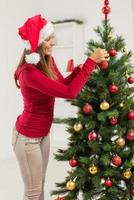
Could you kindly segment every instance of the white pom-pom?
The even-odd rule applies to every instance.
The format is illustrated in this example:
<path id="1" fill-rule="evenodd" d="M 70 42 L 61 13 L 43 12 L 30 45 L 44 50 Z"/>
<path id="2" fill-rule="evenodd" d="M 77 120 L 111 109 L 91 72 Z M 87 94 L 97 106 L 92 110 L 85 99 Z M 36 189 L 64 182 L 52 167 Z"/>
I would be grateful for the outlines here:
<path id="1" fill-rule="evenodd" d="M 35 53 L 32 53 L 28 55 L 25 56 L 25 61 L 30 64 L 35 64 L 36 65 L 40 60 L 40 55 L 39 54 L 34 52 Z"/>

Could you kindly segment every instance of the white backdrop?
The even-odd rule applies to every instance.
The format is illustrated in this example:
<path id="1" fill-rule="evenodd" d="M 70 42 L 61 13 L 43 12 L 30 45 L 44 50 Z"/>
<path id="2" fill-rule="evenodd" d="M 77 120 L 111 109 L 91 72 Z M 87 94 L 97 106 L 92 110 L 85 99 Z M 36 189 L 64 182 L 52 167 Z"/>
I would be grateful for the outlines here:
<path id="1" fill-rule="evenodd" d="M 92 38 L 97 37 L 92 29 L 101 23 L 102 17 L 101 9 L 103 1 L 93 0 L 78 0 L 66 0 L 25 0 L 21 1 L 15 0 L 10 1 L 8 0 L 0 0 L 0 23 L 1 27 L 0 36 L 0 53 L 1 57 L 0 74 L 0 159 L 4 159 L 12 155 L 11 140 L 11 132 L 17 116 L 22 112 L 23 104 L 21 96 L 19 90 L 16 89 L 13 79 L 13 74 L 15 67 L 17 64 L 23 49 L 23 45 L 17 34 L 17 28 L 29 17 L 33 15 L 41 13 L 45 16 L 50 20 L 61 20 L 71 18 L 81 19 L 85 21 L 84 38 L 85 42 Z M 117 34 L 122 34 L 126 40 L 127 44 L 127 49 L 134 50 L 134 40 L 132 6 L 132 0 L 110 0 L 111 4 L 112 12 L 110 15 L 112 25 L 115 27 Z"/>

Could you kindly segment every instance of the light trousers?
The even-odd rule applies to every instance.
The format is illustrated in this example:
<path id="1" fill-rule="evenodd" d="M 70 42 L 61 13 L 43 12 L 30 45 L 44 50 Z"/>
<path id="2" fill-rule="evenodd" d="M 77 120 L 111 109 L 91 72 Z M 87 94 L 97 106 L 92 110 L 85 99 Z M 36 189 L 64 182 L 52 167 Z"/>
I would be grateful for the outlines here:
<path id="1" fill-rule="evenodd" d="M 24 193 L 23 200 L 44 200 L 44 190 L 46 171 L 48 163 L 50 148 L 50 137 L 49 135 L 45 137 L 37 138 L 33 138 L 24 136 L 18 132 L 17 131 L 14 126 L 13 130 L 12 141 L 13 150 L 17 159 L 23 182 L 24 182 Z"/>

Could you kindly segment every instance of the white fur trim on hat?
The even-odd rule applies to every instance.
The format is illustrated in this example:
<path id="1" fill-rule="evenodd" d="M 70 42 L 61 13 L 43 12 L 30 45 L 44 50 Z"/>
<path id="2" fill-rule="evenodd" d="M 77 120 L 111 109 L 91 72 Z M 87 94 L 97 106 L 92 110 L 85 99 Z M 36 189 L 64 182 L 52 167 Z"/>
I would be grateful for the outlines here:
<path id="1" fill-rule="evenodd" d="M 25 56 L 25 61 L 30 64 L 35 64 L 36 65 L 40 60 L 40 55 L 38 53 L 34 52 Z"/>

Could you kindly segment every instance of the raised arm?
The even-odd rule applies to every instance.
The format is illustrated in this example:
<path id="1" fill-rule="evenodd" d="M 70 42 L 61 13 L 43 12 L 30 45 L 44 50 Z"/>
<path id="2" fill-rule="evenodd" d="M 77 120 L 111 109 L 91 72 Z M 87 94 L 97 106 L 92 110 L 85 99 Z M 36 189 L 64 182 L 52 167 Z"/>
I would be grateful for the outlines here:
<path id="1" fill-rule="evenodd" d="M 41 92 L 50 96 L 72 99 L 76 97 L 86 82 L 94 68 L 96 64 L 92 59 L 88 58 L 83 65 L 83 67 L 79 73 L 75 77 L 71 82 L 70 84 L 66 85 L 58 81 L 54 80 L 52 80 L 41 72 L 36 68 L 33 66 L 29 66 L 23 69 L 23 70 L 20 75 L 21 77 L 22 84 L 26 86 L 31 87 L 40 91 Z"/>

